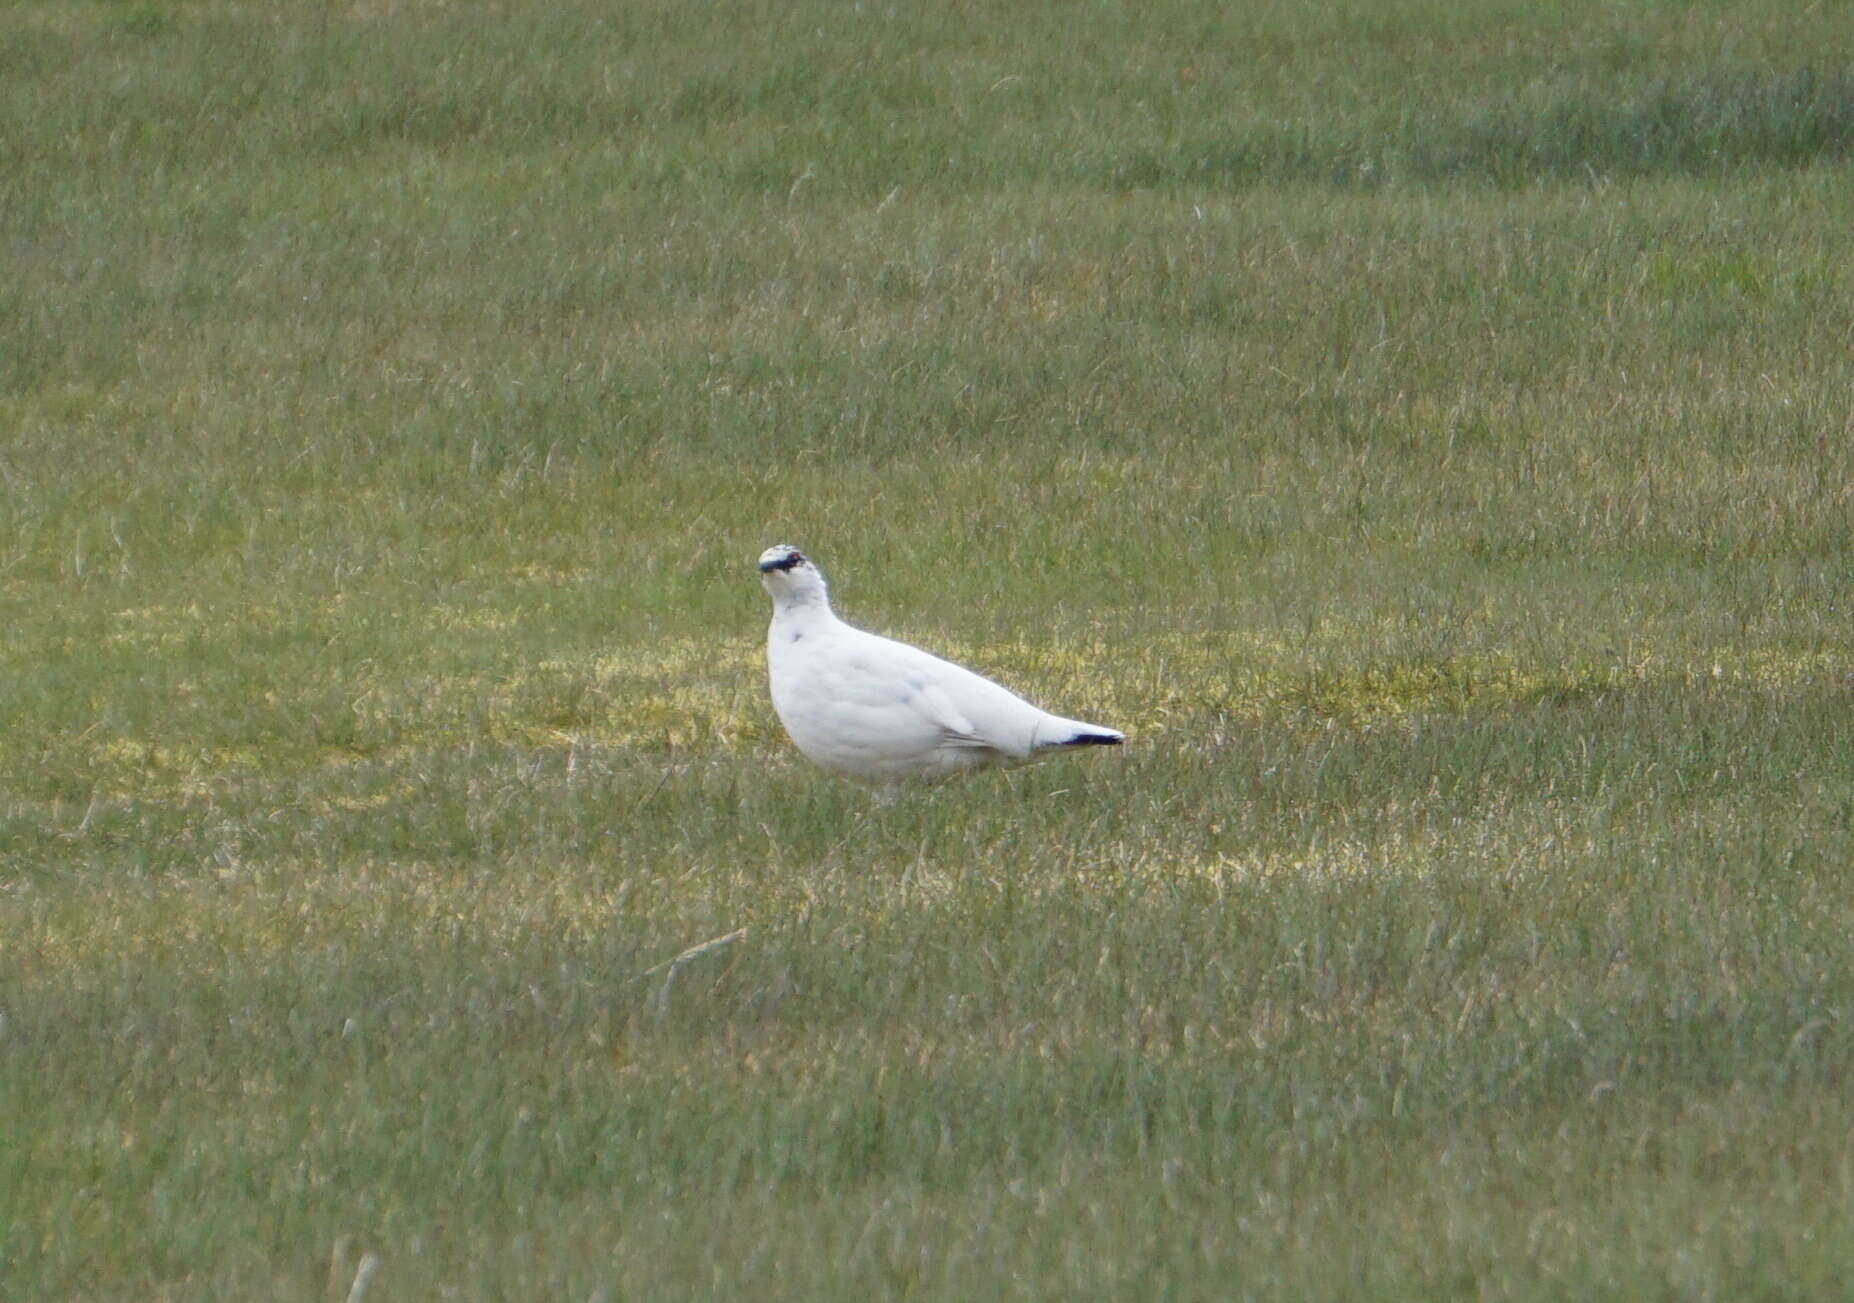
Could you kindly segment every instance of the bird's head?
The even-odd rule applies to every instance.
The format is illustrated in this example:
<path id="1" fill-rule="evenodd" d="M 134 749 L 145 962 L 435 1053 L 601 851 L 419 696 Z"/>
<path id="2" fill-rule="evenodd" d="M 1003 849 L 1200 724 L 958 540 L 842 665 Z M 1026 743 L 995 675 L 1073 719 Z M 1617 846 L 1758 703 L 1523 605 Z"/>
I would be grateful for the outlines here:
<path id="1" fill-rule="evenodd" d="M 775 545 L 761 554 L 758 564 L 764 586 L 777 603 L 793 600 L 815 600 L 824 596 L 825 584 L 821 572 L 799 549 L 790 545 Z"/>

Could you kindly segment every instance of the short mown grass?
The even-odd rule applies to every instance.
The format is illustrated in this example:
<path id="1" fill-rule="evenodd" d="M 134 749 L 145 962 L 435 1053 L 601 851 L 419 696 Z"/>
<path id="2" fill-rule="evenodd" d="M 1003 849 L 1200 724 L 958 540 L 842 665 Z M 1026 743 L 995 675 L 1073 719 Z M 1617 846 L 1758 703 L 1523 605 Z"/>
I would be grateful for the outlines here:
<path id="1" fill-rule="evenodd" d="M 17 3 L 0 54 L 0 944 L 0 1296 L 25 1298 L 1830 1297 L 1853 1271 L 1854 484 L 1851 21 L 1827 7 L 1549 3 L 1067 6 L 279 5 Z M 846 616 L 971 662 L 1053 707 L 1128 729 L 1126 749 L 885 797 L 829 780 L 791 753 L 764 694 L 756 554 L 784 540 L 817 554 Z"/>

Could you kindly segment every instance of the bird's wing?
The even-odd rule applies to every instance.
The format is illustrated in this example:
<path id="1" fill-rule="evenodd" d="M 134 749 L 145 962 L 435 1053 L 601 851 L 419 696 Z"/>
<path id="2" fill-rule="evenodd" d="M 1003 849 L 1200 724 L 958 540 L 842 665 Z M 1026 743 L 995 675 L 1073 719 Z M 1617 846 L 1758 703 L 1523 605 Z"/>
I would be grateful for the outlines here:
<path id="1" fill-rule="evenodd" d="M 846 684 L 850 694 L 870 705 L 880 703 L 909 718 L 913 727 L 926 726 L 938 731 L 940 744 L 951 747 L 1009 750 L 983 723 L 974 721 L 969 704 L 973 695 L 961 681 L 962 676 L 992 688 L 967 672 L 913 646 L 858 630 L 849 664 L 855 667 L 854 684 Z"/>
<path id="2" fill-rule="evenodd" d="M 994 749 L 994 744 L 982 736 L 978 728 L 960 710 L 951 696 L 942 685 L 925 679 L 916 679 L 910 683 L 909 705 L 942 729 L 945 744 L 952 746 Z"/>
<path id="3" fill-rule="evenodd" d="M 853 775 L 915 772 L 935 754 L 987 748 L 990 744 L 935 680 L 928 657 L 914 649 L 841 625 L 833 629 L 812 630 L 799 643 L 774 639 L 771 645 L 773 701 L 794 741 L 814 760 Z"/>
<path id="4" fill-rule="evenodd" d="M 886 646 L 884 660 L 898 671 L 911 688 L 910 704 L 945 730 L 948 745 L 991 749 L 1016 758 L 1026 758 L 1033 748 L 1035 723 L 1045 713 L 998 684 L 967 669 L 909 645 L 878 638 Z"/>

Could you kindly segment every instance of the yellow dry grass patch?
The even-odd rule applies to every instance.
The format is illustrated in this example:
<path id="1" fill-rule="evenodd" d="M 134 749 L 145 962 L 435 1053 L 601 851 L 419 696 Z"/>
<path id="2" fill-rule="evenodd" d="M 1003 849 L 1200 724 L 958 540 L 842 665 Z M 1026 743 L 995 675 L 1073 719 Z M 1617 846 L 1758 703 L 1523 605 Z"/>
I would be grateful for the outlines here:
<path id="1" fill-rule="evenodd" d="M 1134 642 L 1104 637 L 976 643 L 920 637 L 950 659 L 972 666 L 1048 709 L 1125 728 L 1138 741 L 1153 742 L 1175 731 L 1187 736 L 1226 720 L 1289 729 L 1370 727 L 1423 717 L 1481 713 L 1661 688 L 1773 691 L 1854 683 L 1854 656 L 1839 648 L 1635 645 L 1600 660 L 1545 665 L 1503 648 L 1434 656 L 1361 654 L 1357 649 L 1390 644 L 1408 628 L 1385 621 L 1326 622 L 1315 640 L 1269 628 L 1157 633 Z M 781 743 L 783 737 L 767 693 L 759 638 L 679 638 L 623 645 L 586 660 L 555 659 L 468 673 L 428 673 L 371 661 L 339 708 L 356 716 L 352 742 L 283 746 L 98 732 L 82 744 L 106 790 L 157 799 L 199 795 L 220 775 L 263 767 L 309 769 L 475 744 L 558 750 L 588 743 L 643 751 L 717 754 Z M 111 637 L 149 648 L 170 647 L 208 616 L 197 605 L 125 608 Z M 438 606 L 420 617 L 432 629 L 495 631 L 513 625 L 513 617 L 488 607 Z M 253 608 L 242 617 L 261 628 L 304 617 L 274 606 Z"/>
<path id="2" fill-rule="evenodd" d="M 1602 661 L 1545 665 L 1504 650 L 1393 660 L 1372 658 L 1347 649 L 1383 644 L 1399 630 L 1391 621 L 1324 628 L 1318 645 L 1270 631 L 1238 630 L 1157 635 L 1138 642 L 953 644 L 948 656 L 991 671 L 1020 692 L 1064 713 L 1084 715 L 1093 709 L 1103 718 L 1149 735 L 1212 713 L 1254 720 L 1290 720 L 1307 715 L 1361 726 L 1427 714 L 1499 710 L 1537 702 L 1653 687 L 1716 684 L 1771 691 L 1854 677 L 1854 656 L 1839 650 L 1728 647 L 1651 651 L 1638 647 Z"/>
<path id="3" fill-rule="evenodd" d="M 436 632 L 501 632 L 517 627 L 521 620 L 516 613 L 487 606 L 462 606 L 451 604 L 433 604 L 419 610 L 420 624 Z"/>

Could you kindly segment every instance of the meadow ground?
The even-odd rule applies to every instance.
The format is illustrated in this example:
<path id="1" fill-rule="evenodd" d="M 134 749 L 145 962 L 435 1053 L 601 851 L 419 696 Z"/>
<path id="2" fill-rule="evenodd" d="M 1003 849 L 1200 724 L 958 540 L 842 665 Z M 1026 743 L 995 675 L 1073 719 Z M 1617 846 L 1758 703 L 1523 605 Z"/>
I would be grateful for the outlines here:
<path id="1" fill-rule="evenodd" d="M 843 4 L 70 3 L 8 4 L 0 61 L 0 1295 L 10 1298 L 1824 1298 L 1854 1277 L 1854 501 L 1853 10 L 1772 3 Z M 795 760 L 765 701 L 756 555 L 777 540 L 814 549 L 847 617 L 951 653 L 1062 711 L 1126 728 L 1130 747 L 878 801 Z"/>

